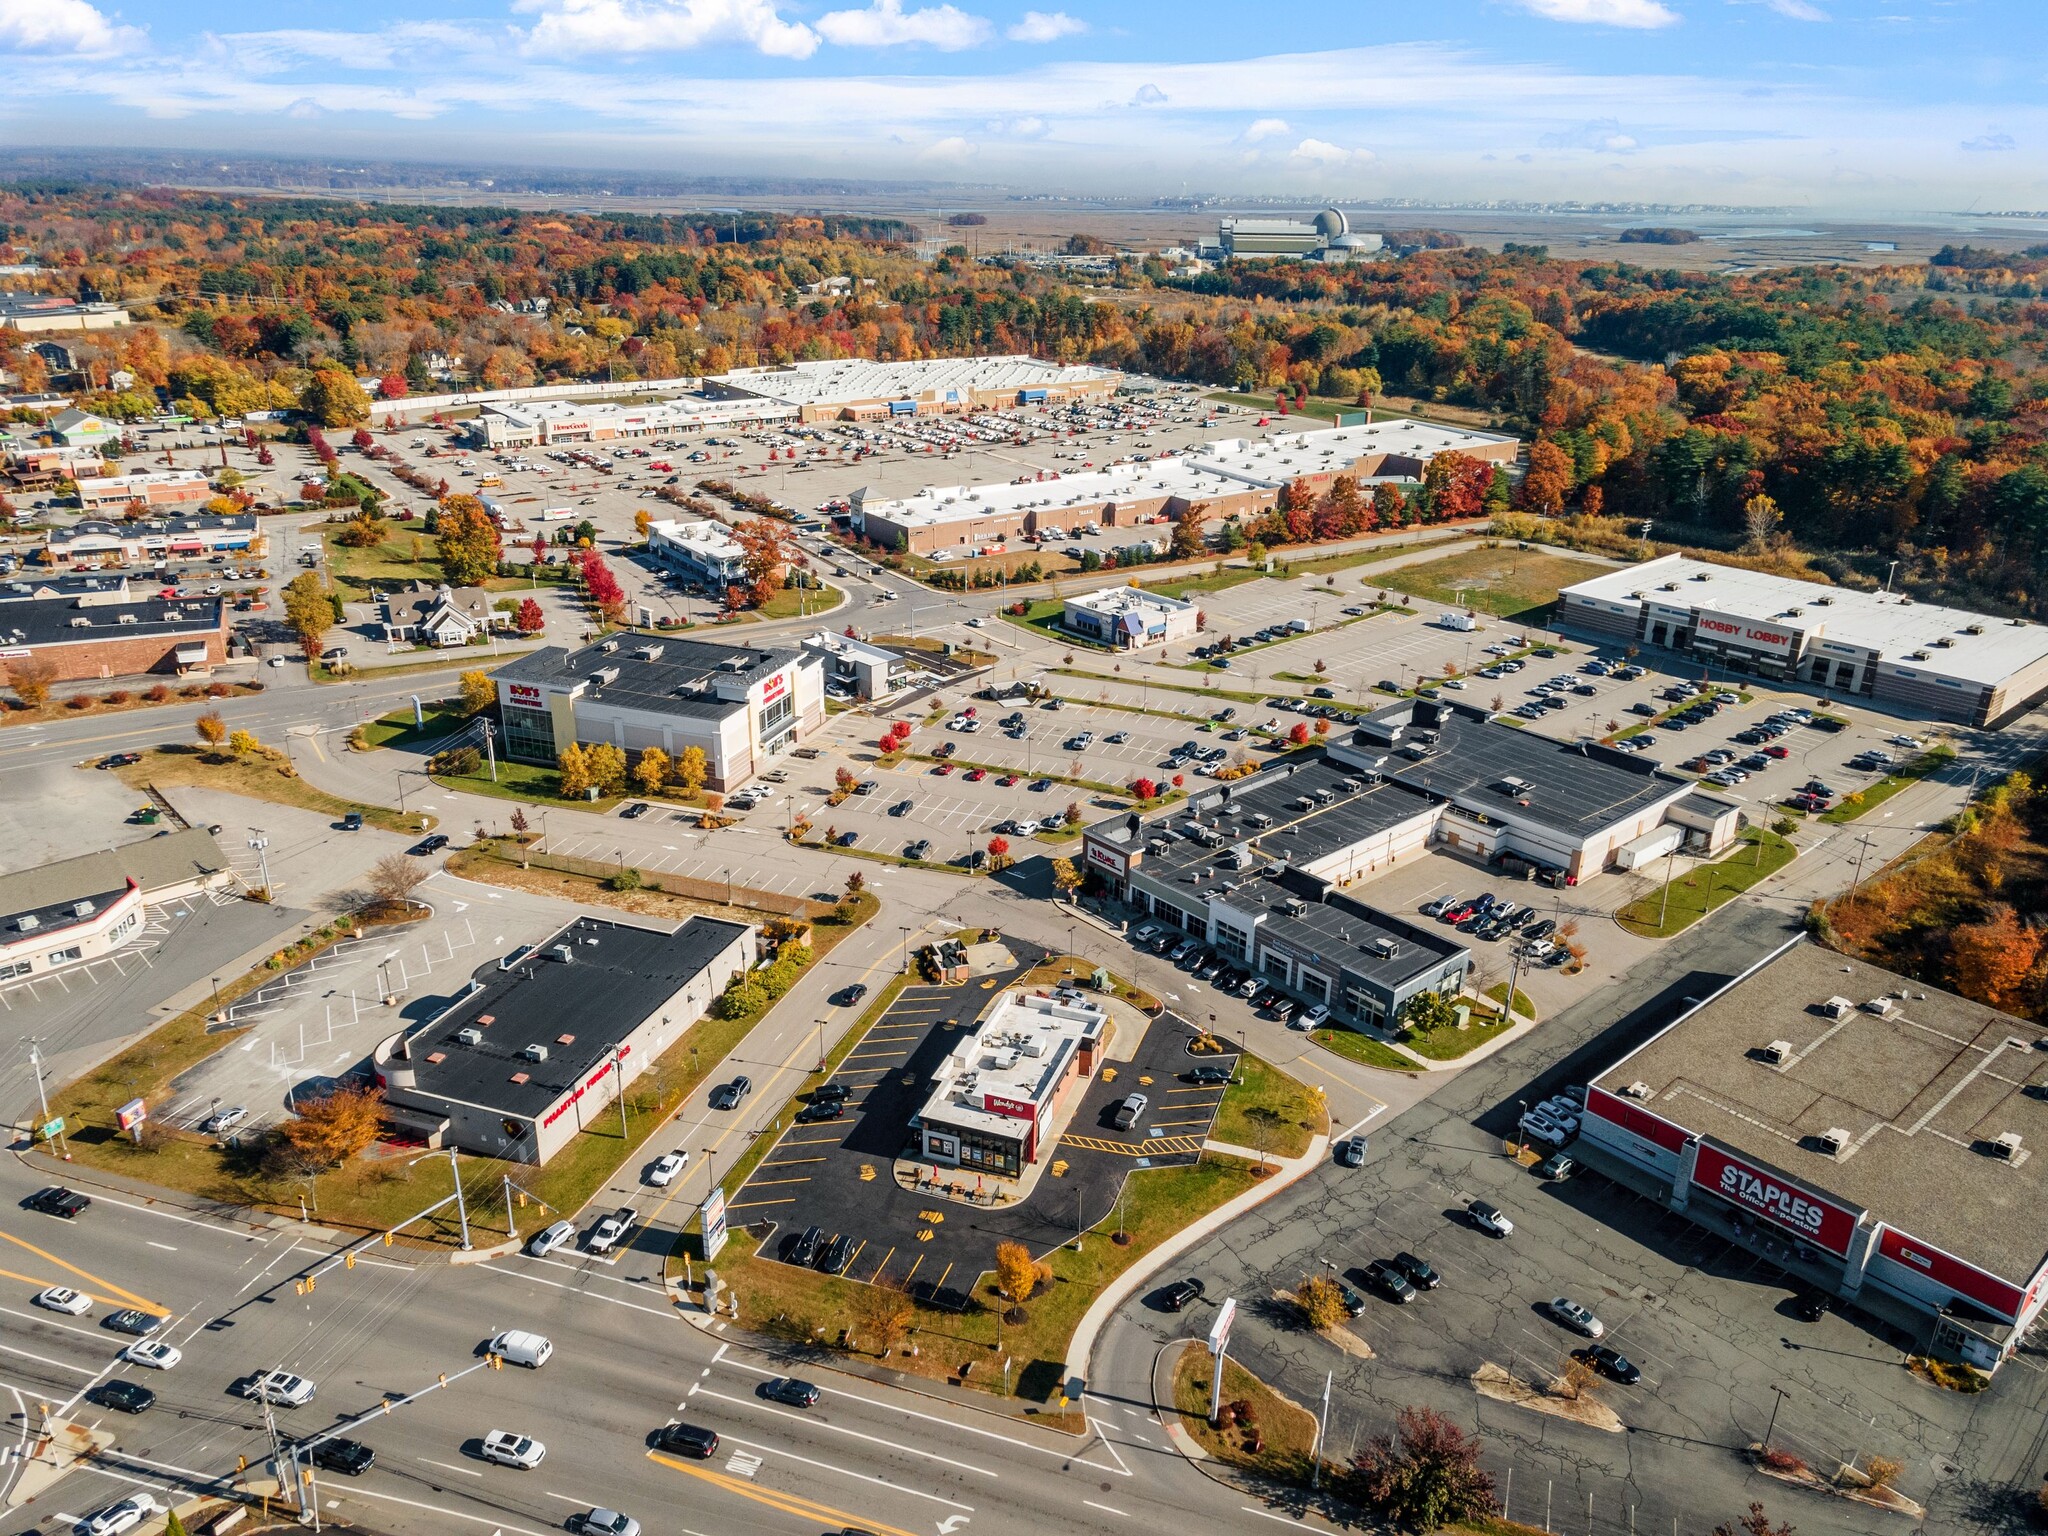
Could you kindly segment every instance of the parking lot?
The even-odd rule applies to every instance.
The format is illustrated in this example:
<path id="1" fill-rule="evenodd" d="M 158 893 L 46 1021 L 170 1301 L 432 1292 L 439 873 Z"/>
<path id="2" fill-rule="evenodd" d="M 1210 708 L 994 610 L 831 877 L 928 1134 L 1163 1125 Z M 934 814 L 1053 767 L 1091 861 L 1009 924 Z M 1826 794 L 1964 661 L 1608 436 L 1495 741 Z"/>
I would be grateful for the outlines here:
<path id="1" fill-rule="evenodd" d="M 1181 1080 L 1196 1065 L 1232 1065 L 1235 1055 L 1189 1055 L 1194 1029 L 1171 1014 L 1153 1022 L 1138 1042 L 1123 1037 L 1130 1027 L 1120 1018 L 1110 1062 L 1087 1087 L 1060 1142 L 1039 1154 L 1046 1173 L 1022 1203 L 997 1208 L 969 1202 L 984 1182 L 969 1170 L 933 1169 L 951 1197 L 900 1187 L 891 1169 L 909 1145 L 908 1120 L 922 1107 L 935 1071 L 994 996 L 1040 958 L 1040 952 L 1010 940 L 1020 968 L 957 986 L 909 986 L 861 1038 L 829 1081 L 848 1090 L 845 1118 L 790 1126 L 730 1200 L 735 1223 L 770 1228 L 761 1253 L 780 1262 L 804 1261 L 797 1245 L 808 1228 L 820 1229 L 814 1261 L 842 1234 L 850 1246 L 843 1274 L 862 1283 L 884 1282 L 956 1306 L 992 1262 L 995 1244 L 1012 1239 L 1042 1253 L 1109 1215 L 1125 1178 L 1142 1169 L 1182 1165 L 1197 1158 L 1226 1090 Z M 1149 1105 L 1132 1129 L 1118 1130 L 1114 1113 L 1133 1091 L 1147 1094 Z"/>

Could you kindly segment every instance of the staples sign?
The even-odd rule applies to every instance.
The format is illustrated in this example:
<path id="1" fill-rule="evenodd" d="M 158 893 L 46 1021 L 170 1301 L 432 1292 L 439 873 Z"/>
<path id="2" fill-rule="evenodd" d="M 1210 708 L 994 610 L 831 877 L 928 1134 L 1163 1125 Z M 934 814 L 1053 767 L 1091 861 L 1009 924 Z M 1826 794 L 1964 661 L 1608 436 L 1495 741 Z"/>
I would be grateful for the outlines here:
<path id="1" fill-rule="evenodd" d="M 512 703 L 532 707 L 539 707 L 542 702 L 542 690 L 535 685 L 520 683 L 507 684 L 508 697 Z"/>
<path id="2" fill-rule="evenodd" d="M 984 1108 L 991 1112 L 1024 1119 L 1035 1119 L 1035 1109 L 1031 1104 L 991 1093 L 984 1093 L 983 1100 Z"/>
<path id="3" fill-rule="evenodd" d="M 1717 616 L 1702 612 L 1697 618 L 1697 629 L 1704 635 L 1741 644 L 1748 647 L 1786 651 L 1791 647 L 1795 636 L 1790 632 L 1778 630 L 1741 619 Z"/>
<path id="4" fill-rule="evenodd" d="M 1857 1213 L 1703 1142 L 1699 1147 L 1693 1175 L 1694 1183 L 1802 1238 L 1838 1254 L 1846 1254 L 1858 1222 Z"/>

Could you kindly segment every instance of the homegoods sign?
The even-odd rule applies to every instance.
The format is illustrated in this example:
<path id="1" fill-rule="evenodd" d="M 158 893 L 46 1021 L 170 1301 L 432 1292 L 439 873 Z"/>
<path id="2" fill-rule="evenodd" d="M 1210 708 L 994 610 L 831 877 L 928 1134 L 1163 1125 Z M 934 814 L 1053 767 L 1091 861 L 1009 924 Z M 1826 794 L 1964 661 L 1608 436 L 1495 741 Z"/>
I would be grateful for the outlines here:
<path id="1" fill-rule="evenodd" d="M 1754 1213 L 1806 1241 L 1839 1254 L 1847 1254 L 1862 1212 L 1839 1204 L 1763 1168 L 1739 1159 L 1704 1141 L 1698 1147 L 1692 1181 L 1746 1211 Z"/>

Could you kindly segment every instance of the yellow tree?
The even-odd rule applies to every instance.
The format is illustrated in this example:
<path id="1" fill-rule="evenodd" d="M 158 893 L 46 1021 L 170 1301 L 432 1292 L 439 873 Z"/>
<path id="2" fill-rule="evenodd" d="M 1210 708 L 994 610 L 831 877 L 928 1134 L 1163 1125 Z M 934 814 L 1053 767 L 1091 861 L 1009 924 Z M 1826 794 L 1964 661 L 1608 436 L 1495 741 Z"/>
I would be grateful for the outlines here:
<path id="1" fill-rule="evenodd" d="M 440 506 L 437 523 L 440 558 L 446 580 L 453 586 L 475 586 L 494 573 L 501 555 L 500 532 L 479 499 L 471 495 L 458 494 L 447 497 Z"/>
<path id="2" fill-rule="evenodd" d="M 295 1115 L 280 1127 L 283 1138 L 308 1162 L 316 1166 L 335 1166 L 368 1147 L 377 1138 L 383 1094 L 375 1086 L 347 1082 L 324 1097 L 300 1100 Z"/>
<path id="3" fill-rule="evenodd" d="M 253 733 L 245 729 L 236 729 L 229 735 L 227 744 L 231 752 L 238 758 L 245 758 L 259 749 L 260 743 Z"/>
<path id="4" fill-rule="evenodd" d="M 610 795 L 621 793 L 625 785 L 627 766 L 624 751 L 613 743 L 599 742 L 586 747 L 585 754 L 591 778 L 603 794 Z"/>
<path id="5" fill-rule="evenodd" d="M 194 728 L 201 741 L 208 746 L 217 747 L 225 743 L 228 737 L 228 729 L 222 716 L 216 711 L 206 711 L 195 719 Z"/>
<path id="6" fill-rule="evenodd" d="M 708 758 L 701 747 L 689 746 L 677 759 L 675 767 L 675 777 L 689 790 L 693 792 L 701 789 L 708 777 Z"/>
<path id="7" fill-rule="evenodd" d="M 557 764 L 560 781 L 560 793 L 565 798 L 583 798 L 595 783 L 586 752 L 579 744 L 572 742 L 558 755 Z"/>
<path id="8" fill-rule="evenodd" d="M 462 673 L 458 681 L 459 696 L 462 712 L 466 715 L 474 716 L 491 707 L 496 701 L 496 686 L 489 674 L 481 670 L 472 670 Z"/>
<path id="9" fill-rule="evenodd" d="M 651 796 L 659 794 L 671 771 L 671 760 L 663 748 L 651 747 L 642 751 L 632 770 L 632 776 L 636 784 L 644 794 Z"/>
<path id="10" fill-rule="evenodd" d="M 1054 859 L 1052 864 L 1053 880 L 1057 891 L 1064 895 L 1069 895 L 1081 886 L 1083 878 L 1079 870 L 1071 859 L 1062 857 Z"/>
<path id="11" fill-rule="evenodd" d="M 32 709 L 37 709 L 47 702 L 55 670 L 52 664 L 42 657 L 29 656 L 9 663 L 7 669 L 8 682 L 22 703 Z"/>
<path id="12" fill-rule="evenodd" d="M 1013 1302 L 1028 1300 L 1036 1284 L 1037 1267 L 1028 1248 L 1016 1241 L 1003 1241 L 996 1246 L 995 1259 L 998 1283 L 1002 1294 Z"/>

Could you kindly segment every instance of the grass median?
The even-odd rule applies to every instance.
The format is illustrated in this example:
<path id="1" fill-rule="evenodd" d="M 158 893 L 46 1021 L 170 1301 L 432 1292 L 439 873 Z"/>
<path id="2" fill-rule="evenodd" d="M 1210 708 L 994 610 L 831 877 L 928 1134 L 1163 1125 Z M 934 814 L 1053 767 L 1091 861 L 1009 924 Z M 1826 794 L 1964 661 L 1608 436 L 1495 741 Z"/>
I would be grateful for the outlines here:
<path id="1" fill-rule="evenodd" d="M 1545 551 L 1500 545 L 1453 554 L 1391 571 L 1383 577 L 1384 584 L 1429 602 L 1473 608 L 1503 619 L 1535 622 L 1555 603 L 1562 588 L 1607 572 L 1608 566 Z"/>
<path id="2" fill-rule="evenodd" d="M 1240 1054 L 1234 1083 L 1223 1096 L 1210 1136 L 1217 1141 L 1262 1152 L 1282 1159 L 1302 1156 L 1314 1136 L 1328 1129 L 1328 1115 L 1322 1094 L 1255 1055 Z"/>
<path id="3" fill-rule="evenodd" d="M 1362 1065 L 1379 1069 L 1414 1074 L 1425 1069 L 1417 1062 L 1371 1036 L 1349 1028 L 1325 1026 L 1310 1032 L 1310 1040 L 1338 1055 Z"/>
<path id="4" fill-rule="evenodd" d="M 1910 786 L 1932 775 L 1956 756 L 1953 748 L 1943 745 L 1920 755 L 1869 788 L 1846 795 L 1839 803 L 1818 817 L 1822 823 L 1833 825 L 1851 822 L 1867 814 Z"/>
<path id="5" fill-rule="evenodd" d="M 1773 831 L 1751 827 L 1742 834 L 1742 847 L 1719 862 L 1696 868 L 1681 877 L 1674 873 L 1666 884 L 1621 908 L 1614 916 L 1625 930 L 1642 937 L 1665 938 L 1675 935 L 1788 865 L 1797 854 L 1791 842 Z"/>
<path id="6" fill-rule="evenodd" d="M 418 812 L 403 814 L 393 808 L 345 799 L 316 788 L 300 777 L 283 754 L 267 749 L 239 757 L 194 746 L 178 745 L 145 749 L 137 762 L 114 769 L 125 783 L 139 791 L 146 788 L 187 787 L 211 789 L 314 812 L 339 824 L 348 813 L 360 814 L 368 825 L 408 836 L 431 828 L 437 818 Z"/>

